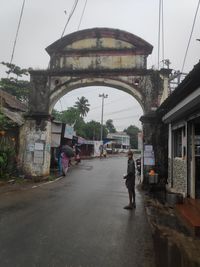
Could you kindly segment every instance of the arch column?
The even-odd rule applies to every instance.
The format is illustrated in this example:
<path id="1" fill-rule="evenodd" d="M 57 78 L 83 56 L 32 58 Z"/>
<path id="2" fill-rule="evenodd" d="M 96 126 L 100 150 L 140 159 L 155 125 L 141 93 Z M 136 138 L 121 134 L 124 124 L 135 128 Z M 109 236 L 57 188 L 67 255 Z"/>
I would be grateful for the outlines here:
<path id="1" fill-rule="evenodd" d="M 20 131 L 20 138 L 19 161 L 19 166 L 25 176 L 30 178 L 39 177 L 37 178 L 48 176 L 50 170 L 51 148 L 51 121 L 44 117 L 43 118 L 39 117 L 31 117 L 26 119 L 25 123 Z"/>
<path id="2" fill-rule="evenodd" d="M 163 123 L 158 117 L 158 114 L 155 112 L 148 112 L 150 113 L 146 114 L 140 118 L 141 123 L 142 121 L 144 139 L 143 140 L 144 146 L 147 145 L 152 145 L 153 147 L 155 159 L 155 166 L 144 166 L 143 180 L 143 184 L 148 184 L 148 174 L 150 169 L 152 168 L 158 173 L 159 177 L 165 180 L 167 179 L 168 159 L 168 152 L 167 154 L 168 148 L 168 141 L 167 136 L 168 132 L 165 125 Z"/>
<path id="3" fill-rule="evenodd" d="M 48 176 L 50 171 L 51 147 L 51 118 L 48 112 L 49 108 L 49 94 L 48 79 L 48 75 L 46 71 L 40 72 L 31 72 L 31 83 L 32 87 L 30 92 L 29 103 L 29 111 L 26 117 L 25 123 L 20 130 L 19 153 L 19 167 L 24 175 L 27 177 L 36 177 L 39 179 L 42 177 Z"/>

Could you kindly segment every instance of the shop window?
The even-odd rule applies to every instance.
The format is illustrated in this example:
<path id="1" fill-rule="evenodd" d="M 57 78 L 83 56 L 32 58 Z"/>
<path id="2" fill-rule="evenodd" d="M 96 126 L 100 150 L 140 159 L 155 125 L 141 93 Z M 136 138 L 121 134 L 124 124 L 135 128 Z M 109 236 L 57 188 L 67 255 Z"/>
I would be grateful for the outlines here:
<path id="1" fill-rule="evenodd" d="M 182 157 L 182 128 L 175 130 L 173 134 L 174 138 L 174 157 Z"/>

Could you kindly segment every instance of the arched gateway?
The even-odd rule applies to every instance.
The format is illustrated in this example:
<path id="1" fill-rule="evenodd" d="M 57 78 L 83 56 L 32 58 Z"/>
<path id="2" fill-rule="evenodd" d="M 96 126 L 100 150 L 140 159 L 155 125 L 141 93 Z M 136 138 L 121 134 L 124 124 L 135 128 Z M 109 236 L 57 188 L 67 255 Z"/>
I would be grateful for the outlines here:
<path id="1" fill-rule="evenodd" d="M 68 35 L 58 40 L 46 48 L 46 50 L 50 56 L 50 67 L 46 70 L 30 70 L 32 87 L 30 95 L 30 101 L 29 112 L 21 132 L 20 145 L 20 162 L 22 169 L 26 175 L 33 176 L 43 176 L 48 175 L 50 162 L 51 112 L 56 102 L 64 95 L 70 91 L 81 87 L 99 85 L 112 87 L 121 90 L 130 94 L 140 103 L 145 115 L 150 113 L 158 107 L 167 94 L 168 91 L 167 86 L 168 73 L 164 71 L 147 70 L 147 56 L 152 53 L 153 46 L 142 39 L 130 33 L 116 29 L 100 28 L 94 28 L 76 32 Z M 121 104 L 126 106 L 126 103 Z"/>

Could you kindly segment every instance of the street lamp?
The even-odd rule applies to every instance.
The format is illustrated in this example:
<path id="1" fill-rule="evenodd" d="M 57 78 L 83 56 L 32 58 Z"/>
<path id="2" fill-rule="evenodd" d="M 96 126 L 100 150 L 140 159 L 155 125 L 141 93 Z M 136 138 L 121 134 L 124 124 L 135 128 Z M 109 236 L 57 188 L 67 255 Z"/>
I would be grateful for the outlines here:
<path id="1" fill-rule="evenodd" d="M 104 103 L 104 99 L 108 97 L 108 95 L 103 93 L 104 94 L 99 94 L 99 97 L 102 97 L 102 107 L 101 122 L 101 142 L 103 138 L 103 117 Z"/>

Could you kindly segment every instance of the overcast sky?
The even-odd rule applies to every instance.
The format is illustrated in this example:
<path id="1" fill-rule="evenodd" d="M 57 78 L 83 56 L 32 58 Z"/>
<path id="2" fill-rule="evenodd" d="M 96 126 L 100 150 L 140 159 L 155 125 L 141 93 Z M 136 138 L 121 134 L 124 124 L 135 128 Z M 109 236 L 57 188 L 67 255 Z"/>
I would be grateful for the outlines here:
<path id="1" fill-rule="evenodd" d="M 49 57 L 45 50 L 48 45 L 59 39 L 74 2 L 74 0 L 26 0 L 23 16 L 15 52 L 13 63 L 21 67 L 26 68 L 30 67 L 44 69 L 48 67 Z M 148 67 L 157 66 L 158 18 L 159 0 L 88 0 L 84 16 L 80 28 L 83 29 L 97 27 L 103 27 L 116 28 L 130 32 L 142 38 L 154 46 L 153 53 L 148 58 Z M 87 120 L 95 119 L 100 122 L 101 112 L 101 98 L 99 98 L 99 93 L 105 93 L 109 96 L 105 101 L 105 109 L 104 116 L 105 120 L 110 119 L 114 119 L 114 124 L 118 130 L 122 130 L 131 124 L 140 126 L 139 118 L 142 114 L 142 109 L 135 99 L 127 94 L 115 89 L 102 87 L 87 87 L 75 90 L 64 96 L 56 105 L 57 110 L 61 110 L 73 105 L 77 98 L 83 95 L 88 99 L 91 106 L 91 110 L 88 115 Z M 172 68 L 179 71 L 182 67 L 183 61 L 195 13 L 197 6 L 198 0 L 164 0 L 164 29 L 165 51 L 165 59 L 170 59 Z M 20 12 L 23 0 L 0 0 L 0 34 L 1 38 L 0 61 L 10 62 L 10 60 Z M 200 11 L 197 16 L 196 23 L 187 58 L 184 71 L 188 73 L 199 60 L 200 50 L 200 42 L 195 40 L 200 37 Z M 79 0 L 77 8 L 66 30 L 65 35 L 75 31 L 77 31 L 85 0 Z M 0 64 L 0 77 L 5 77 L 5 70 Z"/>

